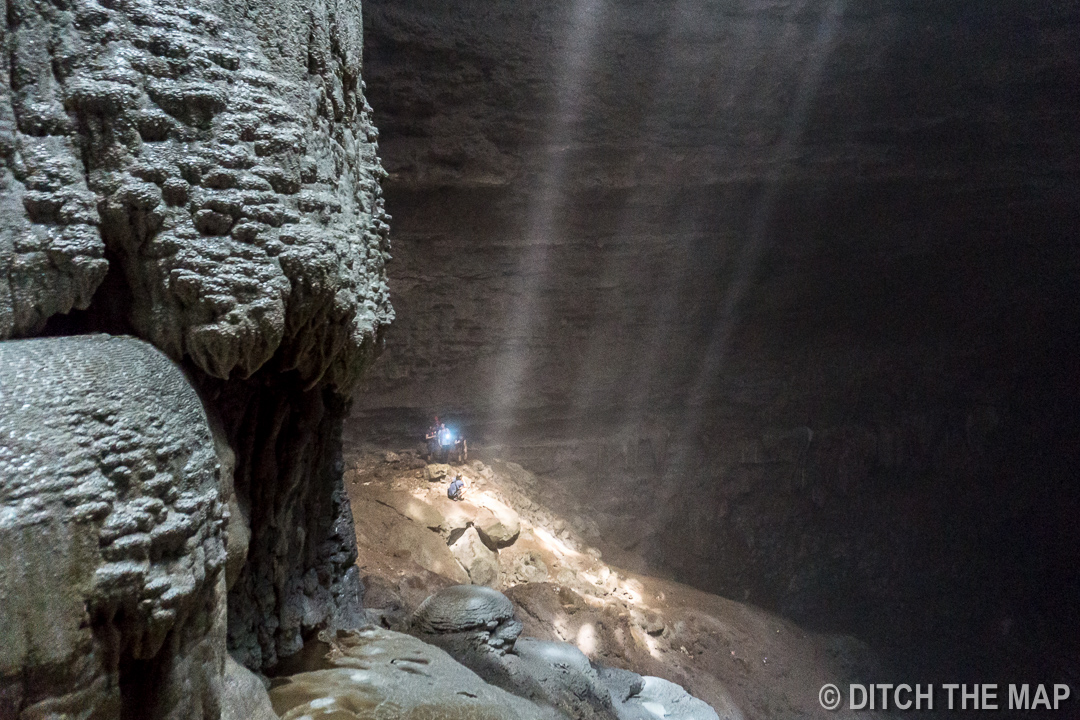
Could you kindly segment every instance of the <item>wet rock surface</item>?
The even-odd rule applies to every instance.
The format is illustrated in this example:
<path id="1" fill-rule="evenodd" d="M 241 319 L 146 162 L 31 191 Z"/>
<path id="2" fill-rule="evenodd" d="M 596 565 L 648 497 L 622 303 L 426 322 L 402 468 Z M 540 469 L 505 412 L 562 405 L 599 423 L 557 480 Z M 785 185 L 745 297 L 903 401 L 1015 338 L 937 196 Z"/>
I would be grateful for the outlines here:
<path id="1" fill-rule="evenodd" d="M 384 275 L 389 228 L 378 181 L 385 175 L 376 156 L 377 137 L 361 79 L 362 34 L 359 2 L 285 0 L 253 6 L 226 0 L 104 3 L 80 0 L 59 5 L 17 3 L 4 6 L 0 61 L 0 338 L 106 332 L 138 335 L 181 363 L 220 423 L 220 435 L 236 455 L 235 534 L 250 534 L 249 552 L 235 553 L 229 564 L 229 647 L 249 667 L 268 668 L 301 648 L 304 634 L 328 626 L 356 626 L 361 608 L 350 507 L 342 498 L 339 441 L 348 393 L 378 347 L 380 329 L 393 318 Z"/>
<path id="2" fill-rule="evenodd" d="M 395 717 L 483 718 L 494 712 L 515 712 L 512 717 L 539 717 L 566 720 L 572 719 L 650 720 L 657 717 L 678 717 L 687 720 L 714 720 L 718 716 L 675 684 L 656 678 L 643 678 L 632 672 L 594 666 L 580 650 L 571 644 L 516 637 L 521 625 L 512 616 L 514 608 L 507 598 L 494 590 L 476 586 L 451 586 L 427 598 L 414 615 L 410 628 L 420 640 L 380 628 L 368 628 L 357 632 L 319 635 L 328 652 L 310 661 L 307 671 L 274 679 L 271 694 L 275 709 L 284 719 L 327 714 L 342 718 Z"/>
<path id="3" fill-rule="evenodd" d="M 407 635 L 373 627 L 332 641 L 333 648 L 323 663 L 324 668 L 294 675 L 275 681 L 270 693 L 275 709 L 284 720 L 327 715 L 344 720 L 373 720 L 390 717 L 408 719 L 444 718 L 448 720 L 500 720 L 511 717 L 526 720 L 560 720 L 558 715 L 487 683 L 441 650 Z"/>
<path id="4" fill-rule="evenodd" d="M 178 367 L 150 344 L 134 339 L 98 336 L 0 342 L 0 716 L 6 718 L 51 717 L 55 714 L 92 717 L 217 718 L 221 707 L 220 683 L 225 661 L 225 580 L 227 499 L 232 479 L 222 475 L 205 410 Z"/>
<path id="5" fill-rule="evenodd" d="M 69 402 L 48 407 L 40 430 L 24 423 L 5 430 L 1 478 L 19 536 L 3 541 L 5 585 L 29 572 L 25 559 L 56 551 L 37 600 L 20 594 L 18 604 L 0 603 L 0 628 L 14 635 L 1 669 L 3 717 L 65 711 L 81 703 L 95 714 L 98 700 L 70 700 L 69 693 L 100 694 L 100 717 L 218 717 L 226 647 L 248 668 L 267 669 L 302 649 L 305 637 L 324 627 L 358 627 L 363 621 L 352 514 L 341 484 L 340 434 L 351 388 L 379 347 L 381 329 L 393 318 L 384 273 L 389 247 L 375 130 L 360 75 L 362 50 L 361 4 L 352 0 L 247 4 L 229 0 L 105 2 L 78 0 L 56 4 L 11 2 L 0 8 L 0 350 L 12 358 L 32 346 L 12 338 L 107 333 L 139 336 L 182 367 L 187 379 L 167 363 L 202 414 L 196 423 L 186 408 L 165 408 L 175 377 L 147 371 L 137 340 L 111 340 L 101 362 L 100 383 Z M 71 420 L 70 433 L 115 432 L 70 449 L 74 475 L 34 475 L 35 433 L 46 433 L 53 416 Z M 228 470 L 229 487 L 197 488 L 201 458 L 186 445 L 210 415 L 214 441 L 199 450 Z M 26 371 L 41 384 L 32 396 L 53 404 L 69 382 L 50 369 L 70 356 L 59 339 L 59 350 Z M 51 543 L 54 494 L 73 533 L 70 547 Z M 38 626 L 58 632 L 40 658 L 24 646 Z M 51 670 L 18 675 L 24 662 L 46 664 Z M 4 363 L 1 394 L 17 386 Z M 234 694 L 251 683 L 225 679 Z M 257 703 L 236 712 L 266 714 Z M 36 495 L 39 509 L 21 507 Z"/>
<path id="6" fill-rule="evenodd" d="M 630 699 L 636 702 L 626 704 L 638 705 L 650 713 L 675 720 L 717 720 L 717 714 L 704 703 L 689 695 L 680 687 L 668 681 L 654 677 L 643 678 L 643 688 Z"/>

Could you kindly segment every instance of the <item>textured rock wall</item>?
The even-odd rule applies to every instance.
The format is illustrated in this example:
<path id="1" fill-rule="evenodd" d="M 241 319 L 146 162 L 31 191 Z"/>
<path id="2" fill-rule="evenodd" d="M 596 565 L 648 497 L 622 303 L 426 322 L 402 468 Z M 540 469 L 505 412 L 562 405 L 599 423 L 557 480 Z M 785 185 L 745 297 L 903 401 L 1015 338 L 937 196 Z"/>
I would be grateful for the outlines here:
<path id="1" fill-rule="evenodd" d="M 0 343 L 0 657 L 0 716 L 5 718 L 90 717 L 217 718 L 220 710 L 219 688 L 225 659 L 225 526 L 231 477 L 221 474 L 207 419 L 197 395 L 174 364 L 145 342 L 99 335 L 75 338 L 22 340 Z"/>
<path id="2" fill-rule="evenodd" d="M 281 370 L 298 370 L 303 381 L 349 386 L 374 328 L 390 316 L 385 286 L 380 282 L 388 229 L 381 210 L 374 131 L 360 87 L 359 4 L 269 7 L 251 18 L 227 4 L 120 3 L 114 10 L 91 1 L 64 7 L 14 4 L 8 10 L 5 58 L 12 81 L 5 106 L 6 201 L 12 203 L 4 238 L 12 267 L 30 278 L 59 278 L 36 288 L 15 272 L 18 290 L 7 303 L 5 335 L 35 333 L 52 313 L 86 306 L 104 273 L 106 247 L 131 292 L 127 320 L 136 331 L 175 358 L 186 358 L 211 377 L 248 376 L 282 349 Z M 255 37 L 260 30 L 268 35 L 265 51 Z"/>
<path id="3" fill-rule="evenodd" d="M 983 662 L 1052 664 L 1063 644 L 1060 618 L 1080 615 L 1068 598 L 1080 582 L 1070 561 L 1078 499 L 1070 480 L 1080 463 L 1075 425 L 1077 286 L 1078 15 L 1070 2 L 802 2 L 685 0 L 677 3 L 397 3 L 369 0 L 366 77 L 372 86 L 396 239 L 390 281 L 399 315 L 383 356 L 356 397 L 361 416 L 417 432 L 427 412 L 456 413 L 475 439 L 486 438 L 555 485 L 607 554 L 736 598 L 781 608 L 803 623 L 857 633 L 912 658 L 933 655 L 959 673 Z"/>
<path id="4" fill-rule="evenodd" d="M 4 4 L 0 107 L 0 338 L 105 331 L 141 336 L 183 365 L 222 421 L 224 436 L 235 451 L 239 506 L 250 516 L 252 554 L 232 589 L 230 645 L 248 665 L 269 666 L 300 647 L 303 633 L 335 621 L 355 623 L 360 587 L 350 568 L 356 555 L 348 506 L 341 498 L 337 440 L 350 389 L 378 346 L 379 331 L 392 317 L 383 268 L 388 252 L 388 218 L 383 211 L 376 137 L 360 76 L 362 31 L 359 2 L 328 0 L 272 3 L 66 0 L 52 4 L 29 1 Z"/>

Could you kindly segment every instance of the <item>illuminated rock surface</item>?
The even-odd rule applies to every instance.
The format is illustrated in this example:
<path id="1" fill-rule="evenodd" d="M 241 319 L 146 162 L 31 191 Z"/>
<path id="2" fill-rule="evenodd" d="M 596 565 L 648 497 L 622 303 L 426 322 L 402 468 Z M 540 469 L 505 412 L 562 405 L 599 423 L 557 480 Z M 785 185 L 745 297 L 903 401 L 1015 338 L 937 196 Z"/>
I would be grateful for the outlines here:
<path id="1" fill-rule="evenodd" d="M 468 574 L 471 582 L 478 585 L 494 585 L 498 578 L 499 567 L 497 553 L 485 546 L 478 533 L 474 527 L 468 527 L 450 546 L 450 550 Z"/>
<path id="2" fill-rule="evenodd" d="M 569 644 L 523 638 L 497 649 L 480 641 L 480 645 L 496 652 L 502 664 L 485 663 L 476 656 L 478 645 L 451 644 L 448 652 L 404 634 L 373 627 L 355 633 L 341 633 L 328 643 L 329 652 L 317 662 L 318 668 L 274 680 L 270 695 L 276 712 L 285 720 L 326 715 L 337 718 L 469 718 L 510 717 L 519 718 L 643 720 L 667 716 L 689 720 L 715 720 L 716 714 L 676 685 L 657 678 L 643 678 L 628 672 L 595 669 L 581 651 Z M 430 629 L 432 623 L 446 629 L 436 634 L 447 637 L 484 627 L 484 618 L 501 619 L 514 608 L 506 598 L 488 588 L 457 586 L 433 595 L 417 612 L 418 627 Z M 422 638 L 431 639 L 430 631 L 421 633 Z M 619 699 L 612 701 L 612 687 Z"/>

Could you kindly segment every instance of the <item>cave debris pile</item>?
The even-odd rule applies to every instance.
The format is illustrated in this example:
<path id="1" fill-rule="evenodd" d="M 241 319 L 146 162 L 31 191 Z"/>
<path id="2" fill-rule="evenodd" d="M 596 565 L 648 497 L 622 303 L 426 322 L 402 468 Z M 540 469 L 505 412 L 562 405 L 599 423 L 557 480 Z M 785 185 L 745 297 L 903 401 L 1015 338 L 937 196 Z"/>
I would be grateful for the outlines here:
<path id="1" fill-rule="evenodd" d="M 565 518 L 548 502 L 548 483 L 519 465 L 496 458 L 492 450 L 473 446 L 471 463 L 444 468 L 426 463 L 423 447 L 351 449 L 347 442 L 345 484 L 354 513 L 366 521 L 356 527 L 366 612 L 373 623 L 387 630 L 409 633 L 442 649 L 491 684 L 573 716 L 593 717 L 609 713 L 638 712 L 663 706 L 668 717 L 693 717 L 698 700 L 722 718 L 814 717 L 822 712 L 815 696 L 822 684 L 875 675 L 876 661 L 866 647 L 853 638 L 818 636 L 757 608 L 613 566 L 585 539 L 593 537 L 577 512 Z M 453 545 L 472 530 L 497 563 L 497 579 L 478 584 L 454 554 Z M 470 489 L 466 502 L 449 502 L 444 491 L 453 474 L 463 475 Z"/>

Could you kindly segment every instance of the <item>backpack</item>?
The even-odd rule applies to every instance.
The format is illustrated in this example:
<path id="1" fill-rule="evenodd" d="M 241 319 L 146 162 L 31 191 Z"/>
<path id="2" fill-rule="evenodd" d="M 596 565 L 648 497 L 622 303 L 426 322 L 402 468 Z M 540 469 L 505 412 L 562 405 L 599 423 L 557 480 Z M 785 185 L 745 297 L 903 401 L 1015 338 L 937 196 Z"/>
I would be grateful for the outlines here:
<path id="1" fill-rule="evenodd" d="M 464 488 L 464 483 L 459 476 L 452 482 L 448 488 L 447 494 L 450 499 L 457 499 L 463 494 Z"/>

